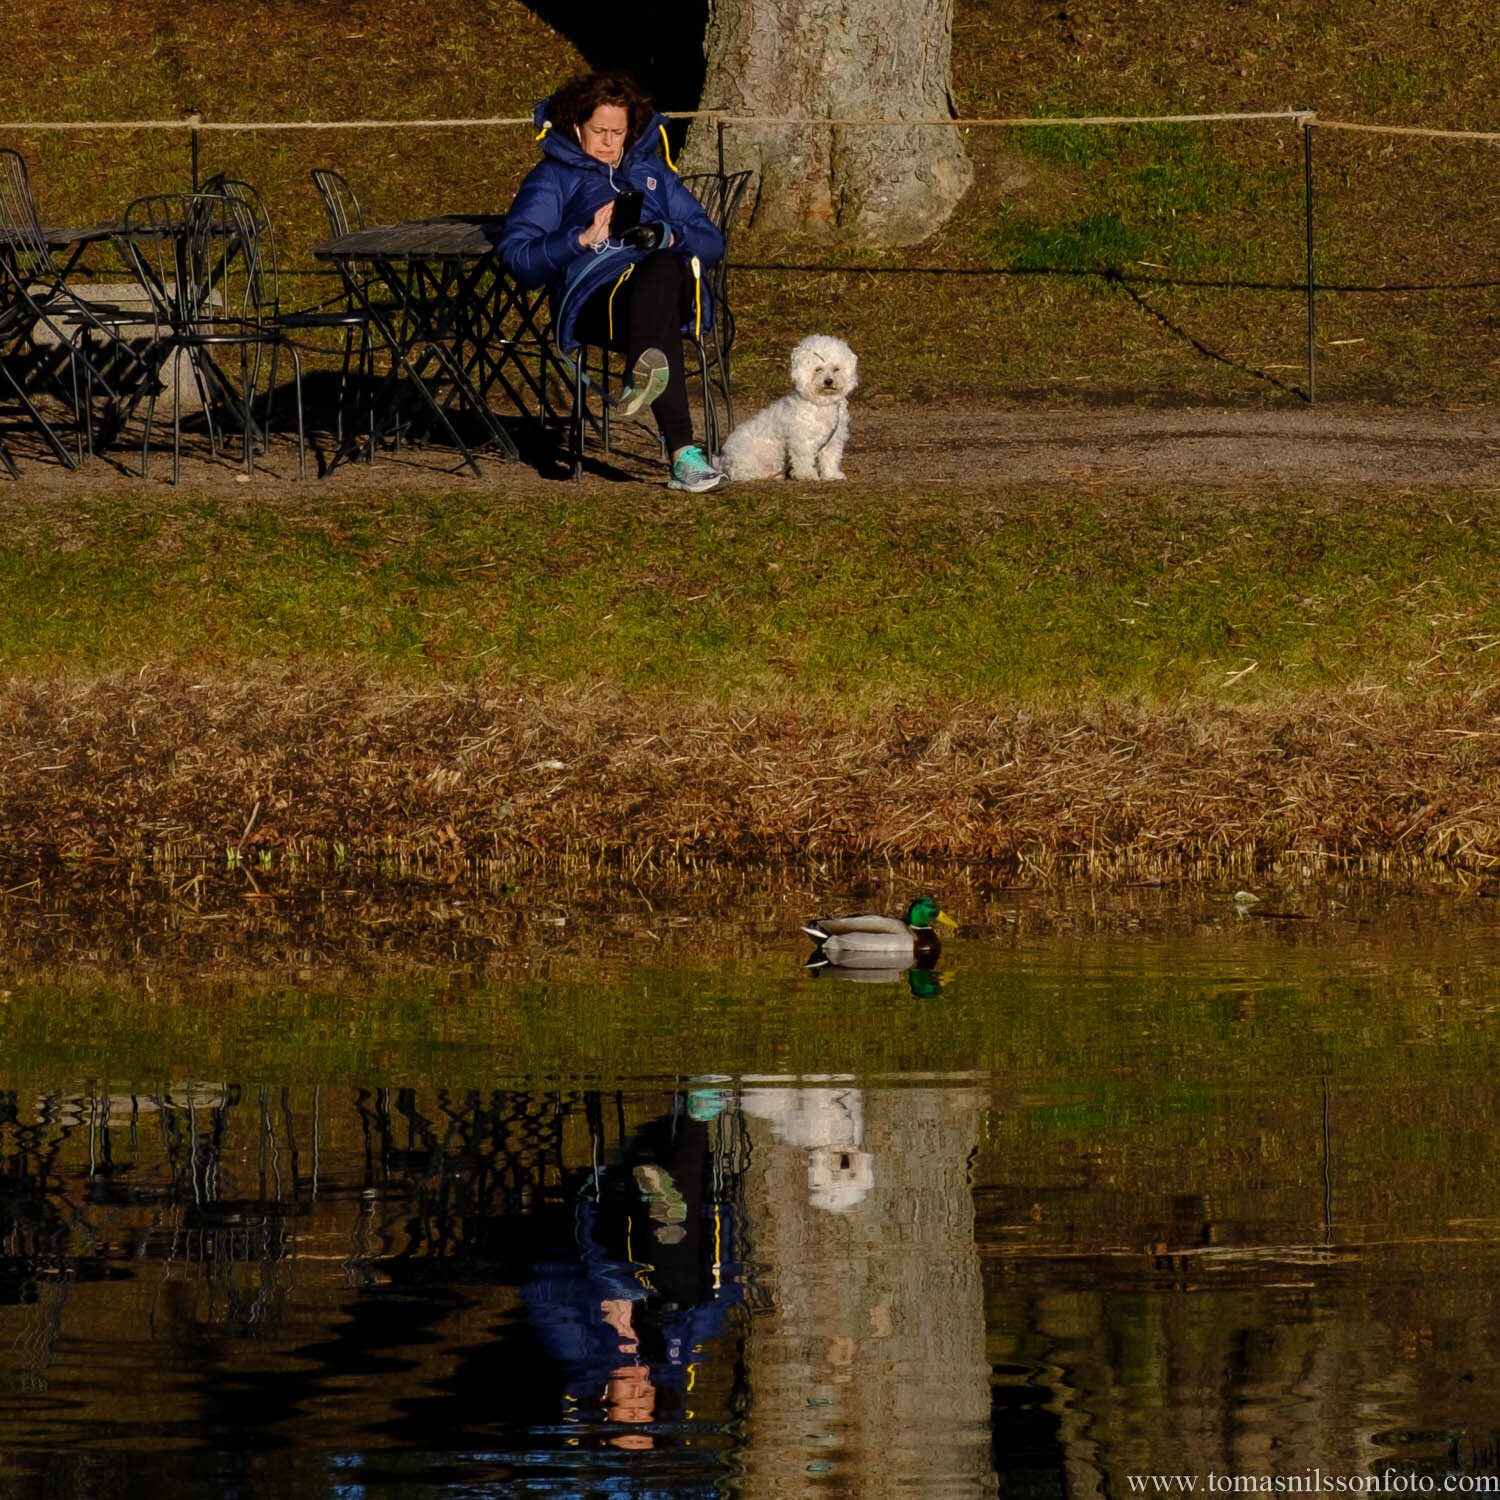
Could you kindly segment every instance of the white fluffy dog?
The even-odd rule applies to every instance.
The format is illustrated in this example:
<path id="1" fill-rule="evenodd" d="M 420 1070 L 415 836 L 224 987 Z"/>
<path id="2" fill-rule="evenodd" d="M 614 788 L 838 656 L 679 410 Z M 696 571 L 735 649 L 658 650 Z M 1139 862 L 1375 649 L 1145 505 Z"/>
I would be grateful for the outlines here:
<path id="1" fill-rule="evenodd" d="M 857 385 L 857 357 L 845 342 L 832 336 L 816 335 L 803 339 L 790 353 L 791 392 L 736 426 L 724 444 L 722 464 L 732 480 L 755 480 L 788 477 L 799 480 L 843 480 L 841 464 L 848 433 L 848 395 Z"/>

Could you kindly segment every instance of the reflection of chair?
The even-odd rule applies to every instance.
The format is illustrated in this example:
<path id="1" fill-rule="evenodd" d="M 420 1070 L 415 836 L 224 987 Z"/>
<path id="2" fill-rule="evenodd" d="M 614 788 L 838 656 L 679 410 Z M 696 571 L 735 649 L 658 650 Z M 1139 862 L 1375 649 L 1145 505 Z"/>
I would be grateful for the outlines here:
<path id="1" fill-rule="evenodd" d="M 12 149 L 0 149 L 0 369 L 3 379 L 61 462 L 72 468 L 75 459 L 32 398 L 32 393 L 50 392 L 65 401 L 76 424 L 78 457 L 93 449 L 92 406 L 96 393 L 117 402 L 120 387 L 139 377 L 140 360 L 111 327 L 121 319 L 121 309 L 87 301 L 70 287 L 52 255 L 33 196 L 24 159 Z"/>
<path id="2" fill-rule="evenodd" d="M 259 432 L 254 413 L 262 359 L 268 349 L 273 356 L 267 415 L 275 380 L 275 357 L 284 347 L 292 360 L 300 474 L 306 477 L 301 387 L 301 360 L 296 346 L 277 318 L 275 248 L 254 205 L 228 192 L 156 195 L 134 201 L 127 210 L 124 240 L 153 307 L 147 358 L 158 372 L 170 366 L 179 373 L 185 360 L 203 405 L 211 453 L 220 452 L 215 413 L 223 409 L 241 430 L 246 474 L 252 473 Z M 147 473 L 157 394 L 155 385 L 148 396 L 141 473 Z M 180 476 L 182 400 L 173 407 L 173 482 Z M 228 352 L 238 354 L 238 377 L 231 376 L 215 356 Z"/>
<path id="3" fill-rule="evenodd" d="M 712 323 L 684 337 L 696 360 L 704 410 L 705 446 L 710 457 L 715 459 L 733 422 L 728 358 L 735 326 L 727 295 L 727 272 L 730 238 L 736 211 L 752 173 L 746 171 L 727 175 L 715 173 L 691 175 L 681 179 L 697 197 L 724 238 L 725 251 L 717 263 L 702 272 L 714 311 Z M 584 345 L 574 352 L 572 406 L 569 430 L 571 470 L 576 479 L 581 473 L 586 428 L 592 423 L 600 433 L 605 452 L 611 450 L 610 383 L 616 377 L 611 367 L 612 348 Z M 587 410 L 588 389 L 600 391 L 602 408 L 596 421 Z"/>

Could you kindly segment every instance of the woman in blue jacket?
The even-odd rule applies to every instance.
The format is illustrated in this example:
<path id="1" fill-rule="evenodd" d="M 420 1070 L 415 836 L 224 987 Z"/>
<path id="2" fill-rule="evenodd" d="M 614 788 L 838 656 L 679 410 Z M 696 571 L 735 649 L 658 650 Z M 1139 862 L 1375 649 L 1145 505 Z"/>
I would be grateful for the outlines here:
<path id="1" fill-rule="evenodd" d="M 725 477 L 693 440 L 682 352 L 682 336 L 713 316 L 703 272 L 723 254 L 722 235 L 667 161 L 662 118 L 632 79 L 622 73 L 596 72 L 574 78 L 537 106 L 536 117 L 543 159 L 527 174 L 507 215 L 497 250 L 508 272 L 526 287 L 548 286 L 554 342 L 569 354 L 585 342 L 623 348 L 632 374 L 615 410 L 630 417 L 651 407 L 671 459 L 671 488 L 700 492 L 715 488 Z M 643 194 L 638 226 L 610 234 L 615 198 L 630 189 Z"/>

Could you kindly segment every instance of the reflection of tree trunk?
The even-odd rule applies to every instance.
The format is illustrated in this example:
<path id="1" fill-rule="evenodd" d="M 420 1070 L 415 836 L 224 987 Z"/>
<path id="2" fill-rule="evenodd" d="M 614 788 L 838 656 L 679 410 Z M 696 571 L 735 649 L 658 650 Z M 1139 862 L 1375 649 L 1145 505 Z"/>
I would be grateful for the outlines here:
<path id="1" fill-rule="evenodd" d="M 916 1496 L 993 1495 L 984 1312 L 968 1165 L 976 1138 L 983 1095 L 974 1090 L 906 1089 L 863 1092 L 862 1109 L 843 1112 L 859 1124 L 860 1139 L 840 1141 L 807 1126 L 808 1108 L 796 1111 L 796 1128 L 747 1095 L 745 1107 L 752 1147 L 745 1188 L 749 1255 L 774 1300 L 771 1312 L 752 1321 L 746 1352 L 750 1398 L 744 1492 L 748 1497 L 838 1493 Z M 859 1177 L 858 1186 L 829 1196 L 829 1177 L 842 1171 Z M 833 1095 L 834 1089 L 760 1091 L 765 1094 Z"/>
<path id="2" fill-rule="evenodd" d="M 944 119 L 948 114 L 953 0 L 791 0 L 711 0 L 703 106 L 742 116 L 785 116 L 839 120 Z M 759 174 L 752 221 L 757 228 L 802 234 L 835 235 L 874 244 L 901 245 L 923 239 L 942 225 L 973 179 L 958 131 L 946 126 L 829 126 L 806 128 L 733 124 L 725 132 L 727 169 L 751 168 Z M 688 157 L 692 170 L 710 167 L 713 144 L 699 128 L 689 135 Z"/>

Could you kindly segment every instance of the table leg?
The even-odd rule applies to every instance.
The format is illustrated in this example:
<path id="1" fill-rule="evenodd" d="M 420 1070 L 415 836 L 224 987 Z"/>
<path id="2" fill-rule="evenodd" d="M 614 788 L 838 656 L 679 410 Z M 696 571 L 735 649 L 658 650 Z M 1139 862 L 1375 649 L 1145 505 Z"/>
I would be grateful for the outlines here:
<path id="1" fill-rule="evenodd" d="M 494 444 L 512 460 L 520 457 L 514 443 L 489 407 L 484 391 L 473 383 L 468 373 L 472 362 L 463 358 L 464 337 L 470 328 L 478 302 L 476 287 L 489 269 L 482 260 L 445 258 L 416 264 L 414 280 L 426 325 L 426 345 L 447 376 L 454 400 L 472 409 Z"/>
<path id="2" fill-rule="evenodd" d="M 350 275 L 345 281 L 391 356 L 391 368 L 372 398 L 372 429 L 368 439 L 373 444 L 378 439 L 381 422 L 378 414 L 388 398 L 394 398 L 403 374 L 462 455 L 464 463 L 477 478 L 482 474 L 476 459 L 423 378 L 421 366 L 427 362 L 425 352 L 420 361 L 412 357 L 419 344 L 430 350 L 419 311 L 420 299 L 414 296 L 411 280 L 402 274 L 399 264 L 388 260 L 371 261 L 376 273 L 396 297 L 399 305 L 399 330 L 371 298 L 369 285 Z M 352 434 L 343 441 L 328 465 L 329 473 L 358 448 L 359 439 Z"/>

